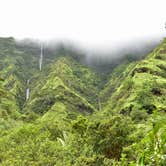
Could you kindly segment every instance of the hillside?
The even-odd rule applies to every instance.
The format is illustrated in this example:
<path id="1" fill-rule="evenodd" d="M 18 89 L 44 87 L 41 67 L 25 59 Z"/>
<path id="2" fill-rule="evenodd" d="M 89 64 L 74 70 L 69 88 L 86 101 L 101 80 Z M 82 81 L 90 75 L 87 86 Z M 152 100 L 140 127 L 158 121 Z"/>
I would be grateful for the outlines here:
<path id="1" fill-rule="evenodd" d="M 17 42 L 12 38 L 0 38 L 0 144 L 0 165 L 5 166 L 11 166 L 30 165 L 39 166 L 52 165 L 61 166 L 110 166 L 114 165 L 118 166 L 155 165 L 164 166 L 166 162 L 165 154 L 166 152 L 166 127 L 165 123 L 166 101 L 166 38 L 161 44 L 142 59 L 139 59 L 126 56 L 114 66 L 108 60 L 99 64 L 91 66 L 85 62 L 86 57 L 83 53 L 73 49 L 65 48 L 61 45 L 57 48 L 46 46 L 43 47 L 43 60 L 41 70 L 39 70 L 39 66 L 41 55 L 41 49 L 40 44 L 30 41 Z"/>
<path id="2" fill-rule="evenodd" d="M 148 117 L 148 115 L 153 113 L 153 111 L 166 112 L 166 57 L 165 52 L 166 48 L 165 39 L 162 44 L 161 44 L 154 50 L 144 59 L 136 62 L 131 63 L 127 65 L 122 65 L 115 69 L 116 70 L 112 73 L 112 77 L 109 82 L 101 93 L 102 98 L 107 95 L 106 105 L 104 109 L 108 110 L 111 109 L 118 111 L 120 114 L 132 116 L 132 118 L 139 121 Z M 111 90 L 114 92 L 109 92 Z M 120 73 L 118 76 L 118 72 Z"/>

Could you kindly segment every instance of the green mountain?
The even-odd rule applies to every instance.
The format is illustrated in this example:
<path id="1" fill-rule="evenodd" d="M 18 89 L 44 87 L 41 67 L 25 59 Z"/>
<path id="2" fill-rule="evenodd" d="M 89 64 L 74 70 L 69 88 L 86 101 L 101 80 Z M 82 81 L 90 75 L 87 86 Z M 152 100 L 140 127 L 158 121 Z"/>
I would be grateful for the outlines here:
<path id="1" fill-rule="evenodd" d="M 97 81 L 98 81 L 96 77 L 97 77 L 93 72 L 82 66 L 78 64 L 73 60 L 63 57 L 61 57 L 52 64 L 48 67 L 50 67 L 46 75 L 42 75 L 42 74 L 35 78 L 34 79 L 34 83 L 32 80 L 32 86 L 31 84 L 32 90 L 32 94 L 30 99 L 27 103 L 26 105 L 26 109 L 39 113 L 43 113 L 46 112 L 51 109 L 55 106 L 57 102 L 61 102 L 65 105 L 67 110 L 70 111 L 75 111 L 91 113 L 95 111 L 95 107 L 91 104 L 95 105 L 95 101 L 93 97 L 91 96 L 95 97 L 97 92 L 97 88 L 95 86 Z M 87 88 L 91 90 L 87 91 Z"/>
<path id="2" fill-rule="evenodd" d="M 45 45 L 42 52 L 43 58 L 42 67 L 39 71 L 39 65 L 42 51 L 39 43 L 28 40 L 19 42 L 12 38 L 0 38 L 0 165 L 5 166 L 26 165 L 43 166 L 47 165 L 52 166 L 56 165 L 71 166 L 110 166 L 115 165 L 119 166 L 154 165 L 159 165 L 164 166 L 166 162 L 166 127 L 165 123 L 166 99 L 166 38 L 161 44 L 142 59 L 133 58 L 132 56 L 125 56 L 122 60 L 118 60 L 117 65 L 111 65 L 110 59 L 104 60 L 100 64 L 98 60 L 94 61 L 92 66 L 86 63 L 86 57 L 83 52 L 61 45 L 57 47 Z"/>
<path id="3" fill-rule="evenodd" d="M 139 121 L 146 118 L 156 110 L 160 112 L 165 112 L 166 110 L 166 62 L 165 49 L 166 51 L 165 43 L 165 39 L 162 44 L 161 44 L 149 54 L 147 55 L 145 59 L 135 62 L 121 65 L 115 69 L 115 71 L 111 74 L 111 78 L 104 89 L 101 93 L 101 98 L 105 98 L 104 102 L 105 108 L 103 109 L 110 110 L 108 109 L 115 110 L 121 114 L 132 116 L 132 118 Z"/>

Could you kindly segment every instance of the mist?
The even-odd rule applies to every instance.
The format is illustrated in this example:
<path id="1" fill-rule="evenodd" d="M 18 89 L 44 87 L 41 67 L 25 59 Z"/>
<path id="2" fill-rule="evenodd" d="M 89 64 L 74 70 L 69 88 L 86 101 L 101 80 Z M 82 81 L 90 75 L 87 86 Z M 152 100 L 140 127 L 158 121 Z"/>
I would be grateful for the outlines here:
<path id="1" fill-rule="evenodd" d="M 66 39 L 61 40 L 51 39 L 52 40 L 28 39 L 16 39 L 16 41 L 17 45 L 32 48 L 35 50 L 39 51 L 41 43 L 43 44 L 44 50 L 45 58 L 53 59 L 58 56 L 70 56 L 84 65 L 91 67 L 96 70 L 98 71 L 107 72 L 108 69 L 111 70 L 118 65 L 126 61 L 126 60 L 133 61 L 139 60 L 143 58 L 144 57 L 155 48 L 158 44 L 162 42 L 163 38 L 162 34 L 159 36 L 152 37 L 146 38 L 134 38 L 129 40 L 123 41 L 113 41 L 108 45 L 98 47 L 81 44 L 80 42 L 72 40 L 64 40 Z"/>

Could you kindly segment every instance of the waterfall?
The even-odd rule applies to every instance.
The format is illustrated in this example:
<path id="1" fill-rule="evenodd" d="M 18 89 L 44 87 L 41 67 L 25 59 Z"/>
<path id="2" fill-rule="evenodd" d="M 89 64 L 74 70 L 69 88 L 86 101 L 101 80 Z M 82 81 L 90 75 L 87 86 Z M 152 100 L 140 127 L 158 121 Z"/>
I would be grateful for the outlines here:
<path id="1" fill-rule="evenodd" d="M 28 88 L 29 84 L 29 80 L 30 81 L 28 78 L 27 83 L 26 96 L 26 100 L 28 100 L 30 95 L 30 89 Z"/>
<path id="2" fill-rule="evenodd" d="M 27 81 L 27 85 L 29 85 L 29 80 L 30 82 L 29 78 Z"/>
<path id="3" fill-rule="evenodd" d="M 43 45 L 41 43 L 40 52 L 39 65 L 39 69 L 41 72 L 42 68 L 43 58 Z"/>
<path id="4" fill-rule="evenodd" d="M 30 93 L 30 89 L 28 87 L 26 90 L 26 100 L 30 99 L 29 98 Z"/>
<path id="5" fill-rule="evenodd" d="M 101 107 L 101 102 L 99 96 L 98 98 L 98 102 L 99 110 L 100 112 L 102 108 Z"/>

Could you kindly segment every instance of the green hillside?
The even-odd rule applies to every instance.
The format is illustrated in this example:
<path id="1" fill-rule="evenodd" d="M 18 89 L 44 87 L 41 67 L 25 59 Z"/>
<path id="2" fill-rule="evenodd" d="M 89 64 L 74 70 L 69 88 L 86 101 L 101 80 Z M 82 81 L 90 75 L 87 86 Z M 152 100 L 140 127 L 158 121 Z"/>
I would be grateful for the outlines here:
<path id="1" fill-rule="evenodd" d="M 164 112 L 166 111 L 166 55 L 166 51 L 165 39 L 162 44 L 161 44 L 154 50 L 144 59 L 127 65 L 121 65 L 112 73 L 112 77 L 106 87 L 101 93 L 103 98 L 107 95 L 105 107 L 106 110 L 112 109 L 118 111 L 118 113 L 131 116 L 134 119 L 139 121 L 146 118 L 155 111 Z M 112 89 L 112 93 L 108 92 Z"/>
<path id="2" fill-rule="evenodd" d="M 39 70 L 40 48 L 40 43 L 29 41 L 16 42 L 14 38 L 0 38 L 0 165 L 5 166 L 111 166 L 142 166 L 146 165 L 155 166 L 165 166 L 166 160 L 166 126 L 165 122 L 166 118 L 165 114 L 166 110 L 166 39 L 156 48 L 142 59 L 138 60 L 127 56 L 117 63 L 119 65 L 110 66 L 111 62 L 106 60 L 105 64 L 92 64 L 95 66 L 86 65 L 85 61 L 86 57 L 83 53 L 66 48 L 61 45 L 57 48 L 44 46 L 43 53 L 43 62 L 41 71 Z M 27 89 L 29 89 L 29 97 L 27 98 Z"/>

